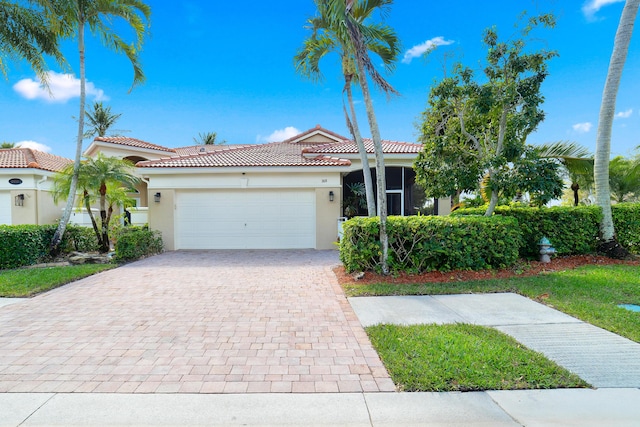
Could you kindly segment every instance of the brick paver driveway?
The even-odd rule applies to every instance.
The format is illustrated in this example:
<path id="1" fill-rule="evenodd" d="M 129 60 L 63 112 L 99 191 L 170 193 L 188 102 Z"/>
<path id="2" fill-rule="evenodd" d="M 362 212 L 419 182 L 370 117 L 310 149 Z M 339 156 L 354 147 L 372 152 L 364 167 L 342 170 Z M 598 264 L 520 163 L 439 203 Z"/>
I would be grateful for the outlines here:
<path id="1" fill-rule="evenodd" d="M 0 308 L 0 392 L 242 393 L 247 392 L 335 392 L 392 391 L 394 387 L 330 270 L 338 261 L 336 251 L 191 251 L 166 253 L 85 279 L 28 300 Z"/>

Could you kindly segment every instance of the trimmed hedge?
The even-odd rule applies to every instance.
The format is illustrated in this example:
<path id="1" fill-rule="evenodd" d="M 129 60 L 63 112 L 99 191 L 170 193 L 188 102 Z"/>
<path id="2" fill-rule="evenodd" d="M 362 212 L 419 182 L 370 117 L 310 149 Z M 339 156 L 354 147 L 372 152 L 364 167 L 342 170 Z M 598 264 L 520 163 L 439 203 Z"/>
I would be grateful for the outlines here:
<path id="1" fill-rule="evenodd" d="M 513 217 L 517 219 L 522 235 L 522 240 L 520 250 L 520 256 L 526 258 L 537 258 L 539 254 L 538 242 L 542 237 L 546 237 L 550 240 L 558 255 L 569 255 L 595 253 L 597 247 L 599 231 L 599 223 L 602 217 L 600 208 L 596 206 L 562 207 L 542 208 L 500 206 L 495 209 L 495 216 Z M 470 208 L 453 211 L 452 216 L 483 215 L 486 208 Z"/>
<path id="2" fill-rule="evenodd" d="M 616 233 L 619 243 L 633 253 L 640 254 L 640 203 L 620 203 L 612 206 L 612 214 Z"/>
<path id="3" fill-rule="evenodd" d="M 118 262 L 134 261 L 147 256 L 157 254 L 163 252 L 163 242 L 160 232 L 149 230 L 147 226 L 142 227 L 136 226 L 128 226 L 120 229 L 116 234 L 115 255 L 114 259 Z"/>
<path id="4" fill-rule="evenodd" d="M 470 269 L 474 270 L 505 267 L 514 264 L 518 258 L 518 250 L 522 237 L 516 219 L 504 217 L 446 217 L 420 216 L 398 217 L 388 217 L 387 226 L 389 241 L 389 266 L 391 273 L 402 272 L 418 273 L 435 270 L 445 271 L 457 269 Z M 374 270 L 379 271 L 379 259 L 381 252 L 379 238 L 379 218 L 356 217 L 345 222 L 343 226 L 343 237 L 340 243 L 340 259 L 348 272 Z"/>
<path id="5" fill-rule="evenodd" d="M 10 269 L 40 263 L 48 258 L 50 243 L 57 227 L 56 225 L 0 225 L 0 269 Z M 96 238 L 92 229 L 86 227 L 68 226 L 61 245 L 63 252 L 78 251 L 88 252 L 98 250 Z"/>

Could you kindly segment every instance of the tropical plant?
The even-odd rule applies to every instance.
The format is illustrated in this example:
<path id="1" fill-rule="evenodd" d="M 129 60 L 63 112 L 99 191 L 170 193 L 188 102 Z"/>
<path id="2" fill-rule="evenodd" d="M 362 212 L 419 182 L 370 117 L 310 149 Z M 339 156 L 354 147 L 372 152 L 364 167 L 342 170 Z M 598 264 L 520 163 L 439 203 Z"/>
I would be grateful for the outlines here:
<path id="1" fill-rule="evenodd" d="M 221 145 L 226 144 L 226 140 L 218 141 L 217 138 L 217 132 L 206 132 L 202 133 L 198 133 L 198 137 L 193 138 L 194 142 L 199 145 Z"/>
<path id="2" fill-rule="evenodd" d="M 367 152 L 360 132 L 353 99 L 352 85 L 358 82 L 358 76 L 353 52 L 349 50 L 350 41 L 340 38 L 347 36 L 344 32 L 330 26 L 332 21 L 328 15 L 329 11 L 324 1 L 315 0 L 318 15 L 307 20 L 307 28 L 311 30 L 312 34 L 303 44 L 294 57 L 295 65 L 297 72 L 313 81 L 323 81 L 323 75 L 320 69 L 320 61 L 328 54 L 336 52 L 341 60 L 342 72 L 345 82 L 343 91 L 346 95 L 349 110 L 343 105 L 347 126 L 358 148 L 363 169 L 364 186 L 368 216 L 376 216 L 376 205 L 371 174 Z M 399 50 L 399 44 L 398 39 L 393 29 L 385 25 L 373 24 L 368 21 L 374 12 L 385 6 L 384 2 L 370 1 L 368 2 L 354 2 L 352 10 L 353 19 L 357 21 L 367 29 L 367 36 L 365 40 L 366 49 L 377 54 L 380 58 L 384 67 L 391 70 Z"/>
<path id="3" fill-rule="evenodd" d="M 573 193 L 574 206 L 578 206 L 580 201 L 579 194 L 580 188 L 588 188 L 592 186 L 593 182 L 593 155 L 584 147 L 574 142 L 566 141 L 558 141 L 550 143 L 543 144 L 535 148 L 541 158 L 551 158 L 559 160 L 566 172 L 567 176 L 571 182 L 570 188 Z"/>
<path id="4" fill-rule="evenodd" d="M 622 156 L 617 156 L 609 162 L 609 179 L 611 199 L 619 203 L 635 201 L 640 197 L 640 164 L 632 159 L 625 158 Z"/>
<path id="5" fill-rule="evenodd" d="M 65 208 L 51 243 L 51 254 L 57 254 L 73 207 L 79 177 L 84 133 L 85 104 L 86 100 L 85 43 L 85 30 L 87 26 L 91 33 L 99 37 L 105 46 L 116 53 L 124 53 L 132 64 L 134 73 L 132 88 L 137 84 L 143 83 L 145 79 L 144 73 L 138 60 L 138 55 L 148 28 L 151 11 L 150 7 L 140 0 L 39 0 L 48 6 L 50 13 L 57 17 L 59 24 L 59 36 L 65 38 L 70 37 L 77 38 L 77 43 L 79 58 L 80 80 L 80 97 L 75 159 L 68 197 Z M 135 43 L 128 43 L 114 31 L 113 22 L 118 19 L 132 28 Z"/>
<path id="6" fill-rule="evenodd" d="M 90 138 L 94 136 L 102 137 L 106 136 L 107 133 L 122 115 L 121 113 L 116 114 L 111 112 L 111 106 L 106 106 L 101 102 L 95 102 L 93 105 L 93 110 L 85 112 L 89 128 L 83 137 Z"/>
<path id="7" fill-rule="evenodd" d="M 377 87 L 387 94 L 393 94 L 397 93 L 393 88 L 377 71 L 369 55 L 368 41 L 370 32 L 368 26 L 356 18 L 355 13 L 360 8 L 367 8 L 366 3 L 371 3 L 384 15 L 393 3 L 393 0 L 326 0 L 322 7 L 326 8 L 323 15 L 327 21 L 327 26 L 336 33 L 336 38 L 345 44 L 345 51 L 352 55 L 355 63 L 355 68 L 363 97 L 372 138 L 376 163 L 377 197 L 377 207 L 380 220 L 379 234 L 380 238 L 380 259 L 381 271 L 384 275 L 389 273 L 388 262 L 388 255 L 389 245 L 387 231 L 387 214 L 386 183 L 384 155 L 379 128 L 370 92 L 368 79 L 370 78 Z M 400 50 L 399 42 L 395 49 L 389 52 L 390 56 L 388 63 L 393 64 Z M 372 24 L 378 28 L 383 28 L 383 24 Z M 392 31 L 389 26 L 386 31 Z M 375 49 L 370 50 L 377 53 Z"/>
<path id="8" fill-rule="evenodd" d="M 620 258 L 628 256 L 628 251 L 621 247 L 616 239 L 611 207 L 611 199 L 609 181 L 609 167 L 611 147 L 611 138 L 612 128 L 615 111 L 617 94 L 636 18 L 640 4 L 640 0 L 626 0 L 615 37 L 613 50 L 604 87 L 598 123 L 594 169 L 594 176 L 596 195 L 596 204 L 602 208 L 603 218 L 600 226 L 601 240 L 600 250 L 611 257 Z"/>
<path id="9" fill-rule="evenodd" d="M 0 149 L 10 149 L 15 148 L 15 143 L 9 142 L 2 142 L 0 145 Z"/>
<path id="10" fill-rule="evenodd" d="M 47 67 L 44 55 L 51 55 L 61 66 L 66 63 L 59 49 L 59 39 L 56 33 L 57 23 L 53 21 L 43 8 L 39 8 L 31 1 L 28 6 L 21 2 L 0 1 L 0 70 L 6 77 L 6 59 L 15 60 L 24 59 L 36 73 L 41 81 L 46 85 L 47 81 Z"/>
<path id="11" fill-rule="evenodd" d="M 135 175 L 135 168 L 130 162 L 112 157 L 107 157 L 100 153 L 95 158 L 89 158 L 80 164 L 79 177 L 77 186 L 80 204 L 84 206 L 88 213 L 99 244 L 101 252 L 108 252 L 110 248 L 109 229 L 114 207 L 130 205 L 133 201 L 126 196 L 127 189 L 132 188 L 139 182 L 139 178 Z M 70 164 L 54 177 L 54 200 L 56 201 L 62 198 L 68 198 L 71 190 L 74 172 L 74 165 Z M 91 204 L 98 200 L 100 216 L 100 224 L 92 214 Z"/>
<path id="12" fill-rule="evenodd" d="M 489 175 L 488 187 L 491 197 L 485 215 L 490 216 L 498 202 L 499 194 L 508 190 L 504 185 L 509 185 L 511 191 L 515 189 L 510 178 L 521 159 L 531 161 L 531 154 L 527 155 L 526 139 L 544 118 L 544 112 L 539 108 L 544 99 L 540 92 L 541 85 L 547 75 L 547 62 L 556 56 L 555 52 L 546 50 L 528 51 L 526 40 L 532 30 L 539 26 L 553 28 L 556 22 L 552 15 L 547 14 L 529 18 L 527 25 L 521 31 L 521 38 L 505 42 L 499 40 L 497 30 L 493 28 L 485 30 L 483 39 L 487 49 L 486 65 L 483 69 L 485 82 L 478 82 L 473 70 L 460 64 L 455 65 L 451 76 L 445 78 L 430 90 L 427 110 L 423 114 L 420 138 L 424 146 L 415 163 L 417 179 L 424 187 L 429 197 L 447 197 L 462 191 L 472 191 L 477 190 L 485 174 Z M 544 161 L 539 163 L 539 167 L 546 168 L 550 165 Z"/>

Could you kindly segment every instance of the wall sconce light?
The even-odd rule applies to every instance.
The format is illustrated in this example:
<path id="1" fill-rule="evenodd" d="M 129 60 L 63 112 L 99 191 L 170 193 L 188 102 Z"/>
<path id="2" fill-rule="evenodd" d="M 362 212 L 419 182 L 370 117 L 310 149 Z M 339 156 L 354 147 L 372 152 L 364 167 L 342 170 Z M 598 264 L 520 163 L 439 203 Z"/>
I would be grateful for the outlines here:
<path id="1" fill-rule="evenodd" d="M 334 201 L 334 193 L 335 192 L 331 191 L 329 193 L 329 201 L 332 202 Z"/>
<path id="2" fill-rule="evenodd" d="M 157 203 L 159 203 L 161 199 L 161 194 L 162 193 L 158 192 L 154 194 L 154 201 Z"/>
<path id="3" fill-rule="evenodd" d="M 24 202 L 25 196 L 24 194 L 19 194 L 15 196 L 15 206 L 20 206 L 20 207 L 24 206 Z"/>

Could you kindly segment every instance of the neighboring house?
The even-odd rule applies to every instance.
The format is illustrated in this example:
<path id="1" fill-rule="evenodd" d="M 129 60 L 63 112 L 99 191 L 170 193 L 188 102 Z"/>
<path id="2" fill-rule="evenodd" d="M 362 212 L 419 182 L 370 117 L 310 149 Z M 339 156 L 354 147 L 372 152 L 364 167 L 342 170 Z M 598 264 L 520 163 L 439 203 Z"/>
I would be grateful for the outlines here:
<path id="1" fill-rule="evenodd" d="M 51 193 L 53 175 L 69 164 L 72 160 L 28 148 L 14 148 L 10 149 L 0 149 L 0 224 L 12 225 L 29 224 L 53 224 L 61 217 L 61 209 L 54 202 Z"/>

